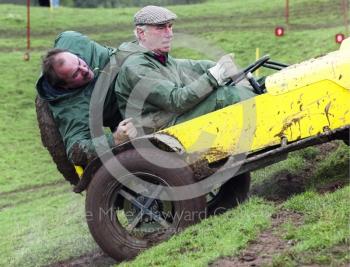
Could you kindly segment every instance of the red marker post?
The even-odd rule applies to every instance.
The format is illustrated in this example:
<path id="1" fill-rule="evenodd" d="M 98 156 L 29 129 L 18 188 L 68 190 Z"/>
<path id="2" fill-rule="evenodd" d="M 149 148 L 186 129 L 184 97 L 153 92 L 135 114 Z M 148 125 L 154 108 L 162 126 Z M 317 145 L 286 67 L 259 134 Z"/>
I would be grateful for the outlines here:
<path id="1" fill-rule="evenodd" d="M 280 37 L 284 35 L 284 28 L 280 26 L 279 26 L 275 28 L 275 36 Z"/>
<path id="2" fill-rule="evenodd" d="M 285 17 L 287 28 L 289 25 L 289 0 L 286 0 L 285 9 Z"/>
<path id="3" fill-rule="evenodd" d="M 23 58 L 25 61 L 29 61 L 30 57 L 29 50 L 30 52 L 30 0 L 27 0 L 27 46 L 26 50 L 27 49 L 26 53 L 25 53 Z"/>
<path id="4" fill-rule="evenodd" d="M 345 38 L 345 36 L 346 35 L 339 33 L 335 35 L 335 42 L 339 44 L 342 43 L 342 42 Z"/>

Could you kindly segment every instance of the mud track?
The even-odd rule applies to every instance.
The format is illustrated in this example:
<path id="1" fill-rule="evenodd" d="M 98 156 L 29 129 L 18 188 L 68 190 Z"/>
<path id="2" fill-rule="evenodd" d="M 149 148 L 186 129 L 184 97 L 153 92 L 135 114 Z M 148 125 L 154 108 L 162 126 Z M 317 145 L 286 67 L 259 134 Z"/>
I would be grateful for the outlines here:
<path id="1" fill-rule="evenodd" d="M 21 187 L 11 191 L 1 192 L 0 193 L 0 197 L 9 197 L 18 193 L 38 191 L 43 189 L 52 188 L 59 186 L 61 186 L 67 184 L 67 182 L 62 179 L 63 180 L 59 180 L 44 184 L 40 184 L 36 185 Z"/>
<path id="2" fill-rule="evenodd" d="M 47 266 L 45 267 L 105 267 L 115 265 L 117 262 L 105 254 L 101 251 L 98 251 L 90 253 L 81 256 L 77 258 L 70 259 L 65 261 L 61 261 Z"/>
<path id="3" fill-rule="evenodd" d="M 290 222 L 296 226 L 302 225 L 303 221 L 303 217 L 302 214 L 289 211 L 285 210 L 282 210 L 272 215 L 272 223 L 270 228 L 264 231 L 258 236 L 256 240 L 251 241 L 246 249 L 241 252 L 238 256 L 230 257 L 226 257 L 219 259 L 213 263 L 208 266 L 215 267 L 242 267 L 263 266 L 267 264 L 271 263 L 274 256 L 288 250 L 295 243 L 291 240 L 287 241 L 282 238 L 282 233 L 275 230 L 280 228 L 281 225 L 285 223 Z"/>
<path id="4" fill-rule="evenodd" d="M 271 216 L 271 227 L 264 231 L 254 240 L 249 243 L 247 247 L 237 255 L 220 258 L 208 266 L 215 267 L 250 267 L 271 265 L 274 256 L 280 255 L 287 251 L 296 243 L 292 240 L 287 241 L 283 238 L 283 234 L 281 228 L 282 224 L 289 222 L 297 227 L 303 225 L 303 214 L 278 208 L 286 200 L 292 196 L 306 191 L 306 180 L 313 175 L 314 167 L 317 163 L 325 158 L 339 147 L 339 143 L 335 142 L 331 142 L 316 146 L 320 152 L 314 159 L 307 161 L 304 167 L 297 175 L 293 175 L 285 171 L 277 174 L 268 181 L 262 185 L 251 188 L 251 195 L 257 195 L 271 201 L 275 202 L 279 211 Z M 346 185 L 346 181 L 334 181 L 316 188 L 319 193 L 332 192 Z M 311 265 L 316 267 L 319 265 Z"/>

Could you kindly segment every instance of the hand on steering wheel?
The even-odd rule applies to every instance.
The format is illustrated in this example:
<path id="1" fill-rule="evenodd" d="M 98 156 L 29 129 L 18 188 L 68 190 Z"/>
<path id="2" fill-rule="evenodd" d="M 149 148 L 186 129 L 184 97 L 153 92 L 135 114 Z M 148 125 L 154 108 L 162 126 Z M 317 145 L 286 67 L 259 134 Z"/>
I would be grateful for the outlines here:
<path id="1" fill-rule="evenodd" d="M 231 85 L 235 85 L 239 82 L 245 78 L 247 78 L 247 79 L 257 94 L 261 94 L 262 93 L 262 89 L 261 89 L 259 84 L 254 78 L 252 75 L 252 71 L 253 72 L 263 65 L 270 59 L 269 55 L 265 55 L 259 59 L 255 62 L 251 64 L 247 67 L 232 77 L 230 82 L 227 84 Z"/>

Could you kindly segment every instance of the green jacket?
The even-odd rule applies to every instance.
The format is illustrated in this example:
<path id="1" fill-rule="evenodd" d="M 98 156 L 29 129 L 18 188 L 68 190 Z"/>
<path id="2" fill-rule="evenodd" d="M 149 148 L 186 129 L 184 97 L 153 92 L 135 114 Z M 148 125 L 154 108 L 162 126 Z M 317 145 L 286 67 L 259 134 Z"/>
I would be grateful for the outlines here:
<path id="1" fill-rule="evenodd" d="M 214 90 L 217 85 L 215 80 L 205 72 L 207 69 L 215 64 L 214 62 L 202 60 L 200 61 L 175 59 L 170 56 L 167 57 L 166 65 L 164 65 L 154 58 L 153 53 L 133 42 L 131 43 L 123 43 L 117 50 L 131 54 L 125 61 L 118 75 L 115 89 L 117 93 L 118 103 L 123 117 L 133 117 L 135 125 L 139 127 L 143 126 L 146 132 L 151 132 L 168 126 L 174 124 L 177 117 L 189 110 L 190 110 L 204 99 Z"/>
<path id="2" fill-rule="evenodd" d="M 215 79 L 206 71 L 217 63 L 203 60 L 176 59 L 170 56 L 167 57 L 167 61 L 163 64 L 155 58 L 153 52 L 142 47 L 135 42 L 130 43 L 123 43 L 118 49 L 119 53 L 130 54 L 123 64 L 117 78 L 115 89 L 117 93 L 118 104 L 123 117 L 133 117 L 135 126 L 142 127 L 145 132 L 149 133 L 193 118 L 251 97 L 255 95 L 249 88 L 240 86 L 236 87 L 219 87 Z"/>
<path id="3" fill-rule="evenodd" d="M 55 40 L 54 47 L 65 49 L 83 59 L 90 67 L 94 71 L 95 77 L 93 81 L 81 88 L 64 90 L 57 90 L 51 87 L 42 75 L 37 82 L 36 87 L 39 97 L 47 101 L 52 112 L 55 121 L 58 127 L 66 148 L 67 155 L 71 159 L 73 163 L 79 163 L 73 154 L 76 152 L 82 152 L 91 154 L 95 154 L 95 148 L 91 137 L 89 125 L 89 108 L 91 96 L 100 70 L 102 70 L 109 61 L 111 56 L 115 54 L 115 49 L 102 46 L 91 40 L 87 37 L 77 32 L 67 31 L 60 34 Z M 113 131 L 121 120 L 113 84 L 108 90 L 104 103 L 103 114 L 103 126 L 108 127 Z M 106 134 L 109 146 L 113 146 L 114 144 L 112 133 Z M 99 140 L 97 137 L 95 141 Z"/>

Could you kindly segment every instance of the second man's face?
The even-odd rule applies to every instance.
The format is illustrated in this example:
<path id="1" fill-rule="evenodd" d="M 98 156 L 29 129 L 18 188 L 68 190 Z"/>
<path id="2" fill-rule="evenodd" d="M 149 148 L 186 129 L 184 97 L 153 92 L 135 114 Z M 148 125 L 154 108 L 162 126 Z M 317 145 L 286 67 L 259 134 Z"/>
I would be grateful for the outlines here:
<path id="1" fill-rule="evenodd" d="M 86 62 L 77 56 L 69 52 L 64 52 L 57 55 L 57 59 L 63 59 L 64 63 L 60 66 L 55 67 L 55 71 L 59 77 L 65 80 L 66 84 L 65 88 L 69 88 L 74 89 L 83 86 L 89 82 L 94 79 L 94 74 Z"/>
<path id="2" fill-rule="evenodd" d="M 166 53 L 170 51 L 171 49 L 171 44 L 173 36 L 172 23 L 170 22 L 168 23 L 157 25 L 147 25 L 147 26 L 146 30 L 141 33 L 141 39 L 143 46 L 144 46 L 148 49 L 157 53 Z"/>

